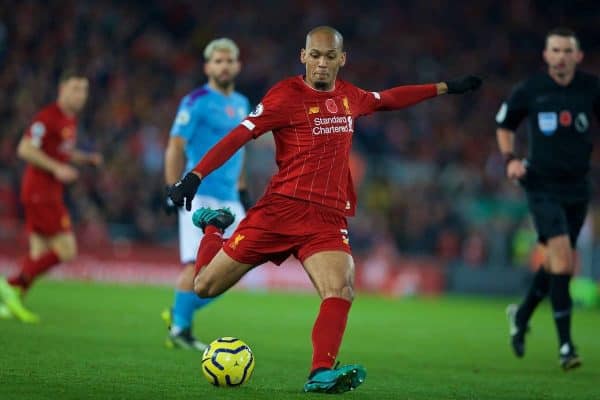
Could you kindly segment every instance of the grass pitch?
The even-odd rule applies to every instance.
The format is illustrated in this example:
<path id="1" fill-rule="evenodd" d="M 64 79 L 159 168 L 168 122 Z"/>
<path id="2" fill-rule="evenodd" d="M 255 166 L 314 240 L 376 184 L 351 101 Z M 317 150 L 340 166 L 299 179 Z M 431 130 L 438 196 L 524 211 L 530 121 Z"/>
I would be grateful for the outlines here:
<path id="1" fill-rule="evenodd" d="M 257 363 L 254 375 L 247 385 L 234 389 L 212 387 L 201 374 L 199 353 L 169 350 L 163 346 L 166 331 L 158 314 L 172 301 L 172 290 L 164 287 L 127 286 L 69 282 L 41 282 L 30 293 L 26 303 L 44 319 L 40 325 L 26 325 L 13 321 L 0 321 L 0 399 L 144 399 L 304 399 L 328 396 L 301 392 L 310 364 L 311 350 L 310 333 L 320 303 L 315 295 L 233 292 L 225 295 L 197 314 L 194 329 L 198 337 L 206 341 L 223 336 L 236 336 L 247 342 L 254 351 Z M 339 358 L 343 363 L 362 363 L 368 371 L 367 381 L 355 391 L 340 396 L 359 399 L 600 399 L 600 390 L 597 385 L 600 368 L 599 311 L 576 310 L 574 320 L 574 336 L 584 360 L 583 368 L 566 374 L 559 369 L 554 326 L 547 306 L 542 307 L 534 317 L 525 359 L 518 360 L 510 353 L 504 310 L 507 300 L 449 298 L 396 300 L 359 295 L 353 307 Z"/>

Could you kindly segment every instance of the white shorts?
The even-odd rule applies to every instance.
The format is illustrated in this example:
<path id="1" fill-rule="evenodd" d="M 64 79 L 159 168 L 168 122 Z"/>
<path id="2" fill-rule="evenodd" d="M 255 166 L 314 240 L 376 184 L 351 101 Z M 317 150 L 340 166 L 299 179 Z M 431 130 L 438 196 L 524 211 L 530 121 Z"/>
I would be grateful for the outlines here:
<path id="1" fill-rule="evenodd" d="M 184 265 L 195 262 L 196 257 L 200 242 L 203 236 L 202 230 L 194 225 L 192 221 L 192 215 L 198 208 L 207 207 L 214 209 L 229 207 L 236 217 L 234 223 L 225 230 L 224 238 L 230 237 L 237 227 L 239 223 L 245 216 L 244 208 L 240 202 L 232 201 L 222 201 L 212 197 L 197 195 L 193 198 L 192 209 L 189 213 L 185 208 L 180 208 L 178 217 L 179 221 L 180 262 Z"/>

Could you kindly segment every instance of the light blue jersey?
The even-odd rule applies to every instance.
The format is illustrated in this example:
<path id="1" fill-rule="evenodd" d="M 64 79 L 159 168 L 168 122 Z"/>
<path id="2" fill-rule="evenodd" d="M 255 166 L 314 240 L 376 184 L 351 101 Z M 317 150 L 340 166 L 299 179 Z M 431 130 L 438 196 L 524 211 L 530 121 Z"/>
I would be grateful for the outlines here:
<path id="1" fill-rule="evenodd" d="M 221 94 L 207 84 L 193 91 L 182 99 L 170 135 L 186 139 L 185 152 L 187 159 L 185 172 L 190 171 L 210 149 L 245 118 L 249 111 L 249 103 L 246 97 L 236 92 L 228 96 Z M 244 153 L 243 147 L 222 166 L 203 179 L 197 193 L 199 195 L 209 196 L 224 201 L 239 201 L 237 186 L 238 179 L 242 168 Z"/>

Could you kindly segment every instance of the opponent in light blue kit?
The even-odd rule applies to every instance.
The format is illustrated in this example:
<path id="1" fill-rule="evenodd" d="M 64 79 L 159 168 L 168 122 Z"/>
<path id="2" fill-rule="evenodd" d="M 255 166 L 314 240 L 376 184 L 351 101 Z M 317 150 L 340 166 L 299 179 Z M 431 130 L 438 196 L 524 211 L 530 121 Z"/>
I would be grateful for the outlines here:
<path id="1" fill-rule="evenodd" d="M 183 172 L 192 169 L 209 149 L 245 118 L 249 111 L 249 103 L 246 97 L 234 91 L 234 80 L 240 70 L 239 49 L 231 39 L 222 38 L 211 41 L 204 50 L 205 72 L 208 78 L 208 83 L 196 89 L 183 98 L 175 118 L 165 156 L 165 177 L 167 185 L 172 185 L 180 179 Z M 163 311 L 163 318 L 169 326 L 169 334 L 166 341 L 167 348 L 178 347 L 203 351 L 207 346 L 193 337 L 191 329 L 194 312 L 208 304 L 212 299 L 200 299 L 193 291 L 194 265 L 199 244 L 203 235 L 201 230 L 192 224 L 192 215 L 196 209 L 203 207 L 217 208 L 229 207 L 236 216 L 236 221 L 225 231 L 225 237 L 229 237 L 245 214 L 240 198 L 244 191 L 243 171 L 244 149 L 241 149 L 225 164 L 204 180 L 194 199 L 192 211 L 188 212 L 184 208 L 178 209 L 167 200 L 166 208 L 167 212 L 179 211 L 179 223 L 180 259 L 184 266 L 177 283 L 174 303 L 171 309 Z"/>

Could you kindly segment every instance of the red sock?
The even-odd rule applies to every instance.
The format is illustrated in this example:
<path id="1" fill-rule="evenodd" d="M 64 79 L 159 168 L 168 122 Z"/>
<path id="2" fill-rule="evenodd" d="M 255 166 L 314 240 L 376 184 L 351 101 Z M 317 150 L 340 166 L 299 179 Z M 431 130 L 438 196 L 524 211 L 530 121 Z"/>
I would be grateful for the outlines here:
<path id="1" fill-rule="evenodd" d="M 332 368 L 338 353 L 346 326 L 347 318 L 351 306 L 351 302 L 342 298 L 331 297 L 322 301 L 319 314 L 316 320 L 312 332 L 313 356 L 311 372 L 318 368 Z"/>
<path id="2" fill-rule="evenodd" d="M 54 251 L 50 250 L 38 258 L 34 260 L 28 256 L 23 262 L 21 271 L 16 275 L 9 279 L 9 283 L 14 286 L 18 286 L 25 290 L 29 288 L 29 287 L 38 276 L 44 273 L 52 267 L 60 262 L 58 255 Z"/>
<path id="3" fill-rule="evenodd" d="M 222 231 L 218 228 L 209 224 L 205 229 L 204 235 L 201 241 L 196 258 L 195 269 L 195 275 L 197 275 L 204 266 L 208 265 L 222 247 L 224 242 L 222 235 Z"/>

